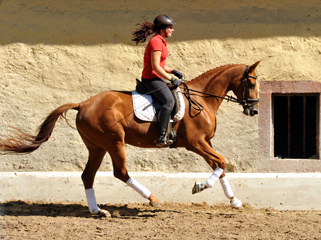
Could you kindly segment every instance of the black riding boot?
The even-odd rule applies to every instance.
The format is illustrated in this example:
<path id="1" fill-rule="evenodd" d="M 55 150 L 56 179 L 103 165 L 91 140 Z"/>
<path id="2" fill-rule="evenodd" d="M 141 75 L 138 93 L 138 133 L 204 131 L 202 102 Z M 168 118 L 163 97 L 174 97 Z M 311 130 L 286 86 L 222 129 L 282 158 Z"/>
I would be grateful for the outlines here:
<path id="1" fill-rule="evenodd" d="M 172 110 L 162 107 L 159 112 L 158 114 L 157 121 L 158 133 L 158 137 L 156 142 L 156 146 L 159 147 L 165 147 L 170 145 L 174 142 L 172 140 L 167 138 L 167 135 L 166 135 L 170 118 L 171 112 Z"/>

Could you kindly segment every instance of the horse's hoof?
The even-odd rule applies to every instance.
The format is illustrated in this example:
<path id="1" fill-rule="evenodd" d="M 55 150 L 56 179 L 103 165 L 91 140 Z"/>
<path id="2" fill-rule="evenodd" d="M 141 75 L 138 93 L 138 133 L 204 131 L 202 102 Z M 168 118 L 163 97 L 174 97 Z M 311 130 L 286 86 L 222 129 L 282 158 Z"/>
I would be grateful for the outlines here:
<path id="1" fill-rule="evenodd" d="M 231 207 L 236 208 L 240 208 L 242 205 L 242 203 L 238 198 L 234 197 L 230 202 Z"/>
<path id="2" fill-rule="evenodd" d="M 161 206 L 161 205 L 158 200 L 154 202 L 149 202 L 149 205 L 155 208 L 160 208 Z"/>
<path id="3" fill-rule="evenodd" d="M 99 218 L 106 217 L 111 217 L 111 214 L 106 210 L 100 209 L 98 213 L 95 215 L 98 216 Z"/>
<path id="4" fill-rule="evenodd" d="M 204 184 L 200 182 L 195 182 L 194 186 L 192 190 L 192 194 L 198 193 L 204 190 L 205 188 Z"/>

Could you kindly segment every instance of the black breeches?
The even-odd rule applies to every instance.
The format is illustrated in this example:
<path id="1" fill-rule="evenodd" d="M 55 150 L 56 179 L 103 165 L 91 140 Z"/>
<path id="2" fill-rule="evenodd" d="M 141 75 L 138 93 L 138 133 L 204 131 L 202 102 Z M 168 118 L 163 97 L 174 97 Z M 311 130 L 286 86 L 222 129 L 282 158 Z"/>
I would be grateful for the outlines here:
<path id="1" fill-rule="evenodd" d="M 142 81 L 145 86 L 152 94 L 154 96 L 162 103 L 162 108 L 166 108 L 166 109 L 171 111 L 174 107 L 175 103 L 175 100 L 170 90 L 167 86 L 164 80 L 163 80 L 159 78 L 154 78 L 152 79 L 142 79 Z"/>

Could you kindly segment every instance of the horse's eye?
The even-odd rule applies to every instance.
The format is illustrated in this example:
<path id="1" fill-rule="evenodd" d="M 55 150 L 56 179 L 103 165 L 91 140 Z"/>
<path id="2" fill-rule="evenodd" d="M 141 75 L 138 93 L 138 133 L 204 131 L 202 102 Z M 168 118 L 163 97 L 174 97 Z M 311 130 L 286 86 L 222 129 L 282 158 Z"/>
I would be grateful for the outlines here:
<path id="1" fill-rule="evenodd" d="M 254 84 L 250 82 L 249 82 L 248 86 L 250 89 L 254 89 L 256 85 L 257 84 Z"/>

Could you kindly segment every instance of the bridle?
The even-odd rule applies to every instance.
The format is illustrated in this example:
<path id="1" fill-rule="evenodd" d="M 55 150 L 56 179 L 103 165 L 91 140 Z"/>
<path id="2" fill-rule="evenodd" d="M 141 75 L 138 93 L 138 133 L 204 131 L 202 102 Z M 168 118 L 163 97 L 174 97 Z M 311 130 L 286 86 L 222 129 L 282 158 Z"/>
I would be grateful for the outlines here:
<path id="1" fill-rule="evenodd" d="M 259 102 L 259 99 L 249 99 L 248 96 L 248 90 L 249 86 L 248 84 L 249 78 L 257 79 L 257 77 L 252 75 L 249 75 L 248 69 L 248 65 L 246 65 L 246 69 L 245 69 L 242 81 L 242 83 L 240 84 L 236 93 L 237 94 L 241 88 L 242 87 L 243 87 L 242 98 L 243 99 L 237 102 L 246 108 L 249 108 L 255 105 Z"/>
<path id="2" fill-rule="evenodd" d="M 228 96 L 223 97 L 216 95 L 191 89 L 188 88 L 185 82 L 187 81 L 182 81 L 182 82 L 184 86 L 184 94 L 187 99 L 189 102 L 189 112 L 191 117 L 191 108 L 196 109 L 194 110 L 200 111 L 194 116 L 196 116 L 201 113 L 204 109 L 204 108 L 200 103 L 190 97 L 193 95 L 189 92 L 194 92 L 203 94 L 210 97 L 221 98 L 221 99 L 233 102 L 238 103 L 244 107 L 245 108 L 249 108 L 255 105 L 259 102 L 259 99 L 249 99 L 248 96 L 248 91 L 249 87 L 248 84 L 249 78 L 252 78 L 257 79 L 257 77 L 249 74 L 248 64 L 246 67 L 243 76 L 241 80 L 242 82 L 239 86 L 235 96 L 243 86 L 242 99 L 240 100 L 232 96 L 226 95 Z"/>

